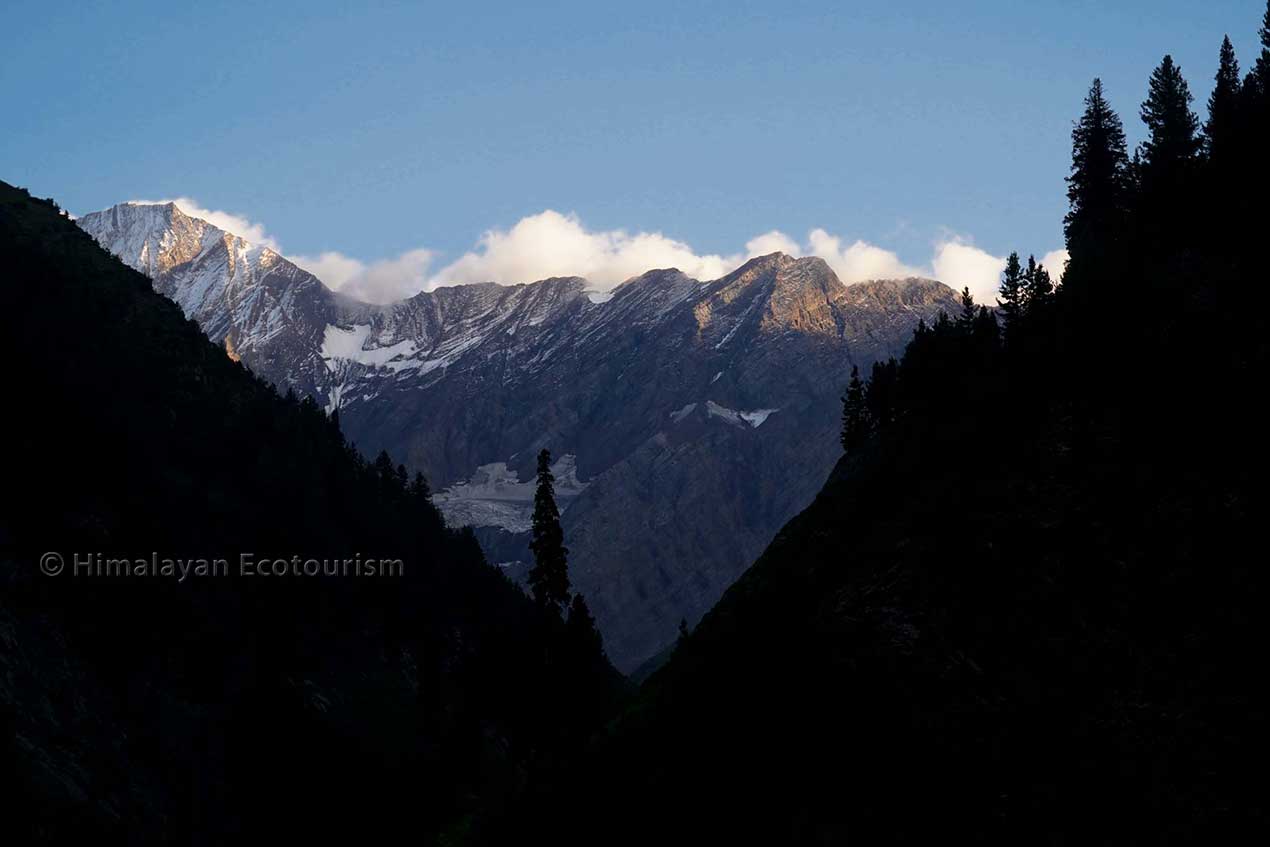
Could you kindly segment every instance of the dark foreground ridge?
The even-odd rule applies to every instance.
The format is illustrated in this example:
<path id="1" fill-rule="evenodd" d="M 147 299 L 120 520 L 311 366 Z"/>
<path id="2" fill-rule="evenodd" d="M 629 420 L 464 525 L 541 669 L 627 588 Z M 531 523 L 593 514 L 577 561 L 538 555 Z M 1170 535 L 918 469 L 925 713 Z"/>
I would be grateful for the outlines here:
<path id="1" fill-rule="evenodd" d="M 1131 160 L 1120 123 L 1096 81 L 1075 130 L 1068 237 L 1071 260 L 1060 288 L 1033 264 L 1011 261 L 996 315 L 973 306 L 918 331 L 902 360 L 866 375 L 844 398 L 844 458 L 814 504 L 787 525 L 766 552 L 678 647 L 600 744 L 571 803 L 591 814 L 575 831 L 590 833 L 624 812 L 626 823 L 609 843 L 647 845 L 674 833 L 678 843 L 777 844 L 905 843 L 1188 844 L 1262 840 L 1268 827 L 1260 770 L 1268 755 L 1263 679 L 1267 572 L 1262 557 L 1268 448 L 1258 396 L 1266 383 L 1269 293 L 1263 253 L 1270 166 L 1264 141 L 1270 128 L 1270 11 L 1257 68 L 1241 84 L 1228 44 L 1207 132 L 1201 137 L 1180 72 L 1169 58 L 1154 72 L 1144 112 L 1150 142 Z"/>
<path id="2" fill-rule="evenodd" d="M 607 709 L 617 679 L 591 643 L 574 642 L 558 620 L 544 616 L 483 557 L 470 534 L 445 529 L 421 479 L 411 482 L 386 458 L 366 464 L 315 404 L 280 397 L 215 346 L 143 277 L 108 255 L 49 202 L 0 182 L 0 355 L 9 372 L 3 421 L 5 504 L 0 513 L 0 816 L 4 843 L 213 844 L 263 840 L 362 843 L 407 831 L 417 840 L 476 839 L 527 790 L 550 781 Z M 227 559 L 226 572 L 151 574 L 138 564 L 109 566 L 109 559 Z M 340 563 L 334 576 L 305 576 L 309 558 Z M 74 558 L 97 554 L 102 567 L 76 568 Z M 371 574 L 369 560 L 401 564 Z M 55 571 L 47 552 L 61 553 L 65 570 Z M 252 573 L 240 573 L 242 555 L 252 556 Z M 260 559 L 282 560 L 261 576 Z"/>

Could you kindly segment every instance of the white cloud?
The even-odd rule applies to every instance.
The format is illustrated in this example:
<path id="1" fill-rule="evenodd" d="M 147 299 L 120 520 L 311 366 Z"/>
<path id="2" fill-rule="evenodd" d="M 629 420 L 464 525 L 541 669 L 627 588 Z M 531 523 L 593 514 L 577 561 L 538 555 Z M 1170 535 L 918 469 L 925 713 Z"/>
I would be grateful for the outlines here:
<path id="1" fill-rule="evenodd" d="M 976 302 L 985 305 L 995 305 L 1001 274 L 1006 264 L 1005 257 L 998 257 L 972 245 L 969 241 L 956 236 L 951 236 L 936 244 L 935 254 L 932 260 L 933 276 L 958 291 L 967 286 Z"/>
<path id="2" fill-rule="evenodd" d="M 801 255 L 802 251 L 798 243 L 783 233 L 777 230 L 772 230 L 750 240 L 746 245 L 746 259 L 778 252 L 794 256 Z"/>
<path id="3" fill-rule="evenodd" d="M 1050 252 L 1043 256 L 1040 262 L 1048 271 L 1053 280 L 1057 282 L 1063 277 L 1065 270 L 1065 266 L 1070 257 L 1067 249 L 1059 249 Z"/>
<path id="4" fill-rule="evenodd" d="M 431 282 L 430 287 L 476 282 L 521 283 L 556 276 L 582 276 L 598 289 L 609 289 L 625 280 L 651 269 L 676 267 L 688 275 L 701 279 L 712 279 L 723 275 L 734 267 L 730 260 L 717 255 L 698 256 L 685 244 L 658 233 L 629 234 L 623 230 L 591 231 L 586 229 L 576 215 L 565 215 L 553 210 L 522 218 L 509 230 L 490 230 L 483 235 L 476 248 L 440 270 Z"/>
<path id="5" fill-rule="evenodd" d="M 191 198 L 185 197 L 157 200 L 133 200 L 128 202 L 140 205 L 148 205 L 173 203 L 185 214 L 205 221 L 220 229 L 240 237 L 254 244 L 266 246 L 281 253 L 279 245 L 273 237 L 268 234 L 263 224 L 253 222 L 243 215 L 224 211 L 207 209 Z"/>
<path id="6" fill-rule="evenodd" d="M 903 278 L 924 275 L 922 271 L 905 265 L 895 253 L 859 240 L 844 248 L 840 238 L 818 228 L 808 235 L 808 254 L 824 259 L 845 284 L 875 279 Z"/>
<path id="7" fill-rule="evenodd" d="M 405 298 L 422 291 L 429 283 L 428 270 L 435 255 L 431 250 L 421 248 L 407 251 L 395 258 L 366 263 L 335 251 L 327 251 L 314 256 L 287 256 L 291 261 L 313 274 L 330 288 L 366 302 L 382 304 Z"/>

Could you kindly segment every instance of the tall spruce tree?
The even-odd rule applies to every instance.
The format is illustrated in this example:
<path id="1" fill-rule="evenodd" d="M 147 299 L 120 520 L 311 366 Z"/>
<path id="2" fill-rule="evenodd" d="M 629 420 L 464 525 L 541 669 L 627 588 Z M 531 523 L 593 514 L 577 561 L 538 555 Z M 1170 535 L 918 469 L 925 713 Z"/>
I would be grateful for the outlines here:
<path id="1" fill-rule="evenodd" d="M 1024 299 L 1026 312 L 1030 313 L 1044 306 L 1051 298 L 1054 288 L 1049 272 L 1040 264 L 1036 260 L 1034 256 L 1030 256 L 1027 269 L 1024 275 Z"/>
<path id="2" fill-rule="evenodd" d="M 1204 127 L 1204 142 L 1207 155 L 1214 161 L 1224 160 L 1230 155 L 1238 132 L 1241 88 L 1240 69 L 1232 43 L 1227 35 L 1223 40 L 1220 51 L 1219 67 L 1215 77 L 1215 84 L 1208 100 L 1208 119 Z"/>
<path id="3" fill-rule="evenodd" d="M 532 538 L 530 546 L 536 561 L 527 578 L 534 600 L 541 606 L 559 613 L 570 603 L 570 585 L 567 568 L 567 554 L 557 506 L 554 497 L 554 477 L 550 469 L 551 457 L 549 450 L 543 449 L 537 457 L 537 482 L 532 519 Z"/>
<path id="4" fill-rule="evenodd" d="M 1179 178 L 1201 148 L 1198 119 L 1190 107 L 1193 97 L 1179 67 L 1170 55 L 1165 55 L 1161 63 L 1153 72 L 1150 78 L 1148 95 L 1141 108 L 1141 117 L 1150 134 L 1142 145 L 1143 179 L 1147 181 L 1164 181 L 1170 183 Z"/>
<path id="5" fill-rule="evenodd" d="M 422 472 L 417 472 L 409 489 L 412 496 L 424 500 L 431 500 L 431 490 L 426 478 Z"/>
<path id="6" fill-rule="evenodd" d="M 1263 109 L 1267 106 L 1266 100 L 1270 99 L 1270 0 L 1268 0 L 1259 34 L 1261 46 L 1261 50 L 1255 65 L 1254 72 L 1257 78 L 1258 87 Z"/>
<path id="7" fill-rule="evenodd" d="M 871 375 L 865 388 L 866 405 L 869 419 L 873 429 L 879 432 L 887 428 L 896 420 L 896 391 L 899 365 L 895 358 L 891 357 L 885 362 L 875 362 L 872 367 Z"/>
<path id="8" fill-rule="evenodd" d="M 858 366 L 853 366 L 848 387 L 842 399 L 843 410 L 840 440 L 844 450 L 849 453 L 858 448 L 867 438 L 871 429 L 864 384 L 860 381 Z"/>
<path id="9" fill-rule="evenodd" d="M 968 286 L 964 286 L 960 298 L 960 304 L 961 308 L 957 320 L 957 326 L 964 333 L 969 334 L 973 326 L 978 310 Z"/>
<path id="10" fill-rule="evenodd" d="M 1086 254 L 1114 241 L 1124 217 L 1128 199 L 1128 172 L 1129 164 L 1126 140 L 1121 120 L 1105 99 L 1101 79 L 1095 79 L 1085 100 L 1085 111 L 1072 131 L 1073 155 L 1071 173 L 1067 178 L 1070 209 L 1064 221 L 1067 246 L 1074 262 L 1079 262 Z"/>
<path id="11" fill-rule="evenodd" d="M 1026 293 L 1024 276 L 1018 252 L 1012 252 L 1007 259 L 998 293 L 998 305 L 1003 319 L 1005 332 L 1008 339 L 1012 327 L 1016 327 L 1023 314 Z"/>
<path id="12" fill-rule="evenodd" d="M 1000 327 L 994 313 L 985 306 L 980 306 L 972 327 L 972 336 L 976 343 L 977 348 L 984 354 L 993 355 L 999 351 L 1000 333 Z"/>
<path id="13" fill-rule="evenodd" d="M 1252 178 L 1247 187 L 1252 194 L 1264 197 L 1265 192 L 1270 189 L 1270 169 L 1265 151 L 1265 139 L 1270 130 L 1270 0 L 1268 0 L 1259 33 L 1261 49 L 1251 71 L 1246 76 L 1240 98 L 1240 115 L 1241 129 L 1248 137 L 1244 140 L 1240 166 L 1251 170 Z M 1260 227 L 1253 226 L 1249 234 L 1260 241 Z M 1258 205 L 1250 204 L 1250 210 L 1260 210 Z M 1258 219 L 1265 217 L 1257 212 Z"/>

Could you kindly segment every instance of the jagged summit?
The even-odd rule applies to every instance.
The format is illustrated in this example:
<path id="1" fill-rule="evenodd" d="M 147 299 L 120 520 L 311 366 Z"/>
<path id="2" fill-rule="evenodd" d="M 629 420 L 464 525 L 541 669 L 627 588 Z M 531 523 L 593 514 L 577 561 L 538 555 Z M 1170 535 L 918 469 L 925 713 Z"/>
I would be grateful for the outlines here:
<path id="1" fill-rule="evenodd" d="M 748 260 L 728 276 L 764 269 L 778 269 L 789 265 L 799 260 L 781 251 L 771 253 L 753 257 Z"/>
<path id="2" fill-rule="evenodd" d="M 124 203 L 99 212 L 90 213 L 78 219 L 77 224 L 132 267 L 153 277 L 193 258 L 201 248 L 203 239 L 212 227 L 204 221 L 186 216 L 174 203 L 156 204 Z"/>
<path id="3" fill-rule="evenodd" d="M 932 279 L 919 277 L 910 277 L 905 279 L 889 280 L 873 280 L 856 283 L 846 286 L 847 302 L 856 305 L 871 305 L 879 307 L 902 307 L 907 308 L 922 307 L 945 300 L 949 288 L 941 282 Z"/>

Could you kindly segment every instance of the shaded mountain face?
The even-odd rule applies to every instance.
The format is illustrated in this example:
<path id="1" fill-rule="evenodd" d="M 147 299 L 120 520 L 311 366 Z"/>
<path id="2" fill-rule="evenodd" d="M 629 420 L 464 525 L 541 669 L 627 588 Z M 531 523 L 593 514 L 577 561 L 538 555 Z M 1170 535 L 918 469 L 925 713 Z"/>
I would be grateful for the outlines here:
<path id="1" fill-rule="evenodd" d="M 428 475 L 450 522 L 474 524 L 490 559 L 521 575 L 529 564 L 526 527 L 534 456 L 544 447 L 569 463 L 563 517 L 574 587 L 586 595 L 601 627 L 609 654 L 619 668 L 630 671 L 673 641 L 681 619 L 694 623 L 763 549 L 780 526 L 811 501 L 837 458 L 838 399 L 852 369 L 901 352 L 918 320 L 955 307 L 953 291 L 932 280 L 910 279 L 843 285 L 822 260 L 777 254 L 756 258 L 722 279 L 703 283 L 674 270 L 652 270 L 619 286 L 606 298 L 593 297 L 581 278 L 555 278 L 524 285 L 477 284 L 443 288 L 380 307 L 348 301 L 270 249 L 258 248 L 167 206 L 120 206 L 80 218 L 80 225 L 125 262 L 144 272 L 216 341 L 269 382 L 314 396 L 328 411 L 338 408 L 345 431 L 367 453 L 382 449 Z"/>

